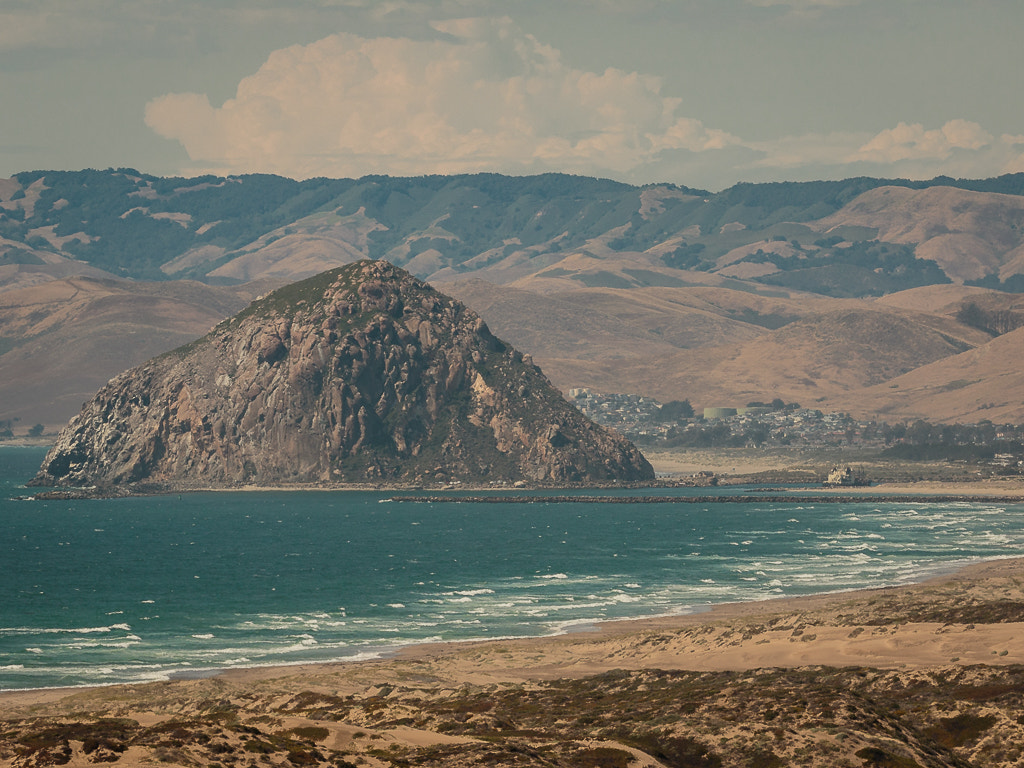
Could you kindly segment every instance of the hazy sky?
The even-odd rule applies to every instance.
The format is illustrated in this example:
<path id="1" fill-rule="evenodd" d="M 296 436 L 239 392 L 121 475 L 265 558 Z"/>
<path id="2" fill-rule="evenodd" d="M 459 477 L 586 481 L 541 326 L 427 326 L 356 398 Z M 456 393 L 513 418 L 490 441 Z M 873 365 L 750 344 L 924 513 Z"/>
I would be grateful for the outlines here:
<path id="1" fill-rule="evenodd" d="M 300 178 L 494 171 L 515 174 L 562 171 L 642 183 L 665 181 L 717 191 L 739 181 L 804 180 L 863 175 L 916 178 L 940 175 L 979 178 L 1024 170 L 1024 2 L 1020 0 L 0 0 L 0 177 L 24 170 L 132 167 L 157 175 L 268 172 Z"/>

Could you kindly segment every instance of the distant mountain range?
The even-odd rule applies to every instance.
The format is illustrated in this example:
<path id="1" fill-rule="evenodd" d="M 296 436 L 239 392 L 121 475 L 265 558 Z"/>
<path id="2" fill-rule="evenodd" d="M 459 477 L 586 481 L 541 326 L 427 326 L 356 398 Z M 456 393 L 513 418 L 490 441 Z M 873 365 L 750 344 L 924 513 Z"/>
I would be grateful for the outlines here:
<path id="1" fill-rule="evenodd" d="M 552 174 L 528 177 L 494 175 L 292 180 L 271 176 L 161 178 L 122 170 L 24 173 L 0 182 L 0 425 L 12 423 L 16 434 L 35 423 L 61 425 L 110 376 L 205 332 L 214 324 L 274 287 L 368 256 L 390 261 L 463 301 L 482 315 L 495 333 L 531 355 L 557 386 L 646 394 L 662 400 L 688 399 L 695 405 L 737 405 L 777 397 L 818 408 L 894 420 L 924 417 L 937 421 L 1024 421 L 1024 389 L 1017 371 L 1024 335 L 1024 173 L 985 180 L 936 179 L 925 182 L 860 178 L 834 182 L 741 184 L 718 193 L 670 185 L 632 186 L 606 180 Z"/>

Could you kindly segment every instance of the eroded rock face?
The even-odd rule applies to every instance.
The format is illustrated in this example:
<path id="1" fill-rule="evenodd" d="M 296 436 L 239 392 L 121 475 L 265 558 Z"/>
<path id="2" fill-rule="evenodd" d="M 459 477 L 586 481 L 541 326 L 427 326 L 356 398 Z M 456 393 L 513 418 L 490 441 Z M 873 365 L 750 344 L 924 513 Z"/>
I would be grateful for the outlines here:
<path id="1" fill-rule="evenodd" d="M 201 339 L 116 377 L 68 424 L 45 459 L 34 485 L 100 486 L 163 483 L 178 487 L 222 487 L 255 484 L 528 480 L 558 483 L 649 479 L 654 470 L 629 441 L 588 421 L 555 390 L 531 361 L 492 335 L 479 316 L 387 262 L 361 261 L 288 286 L 257 301 Z"/>

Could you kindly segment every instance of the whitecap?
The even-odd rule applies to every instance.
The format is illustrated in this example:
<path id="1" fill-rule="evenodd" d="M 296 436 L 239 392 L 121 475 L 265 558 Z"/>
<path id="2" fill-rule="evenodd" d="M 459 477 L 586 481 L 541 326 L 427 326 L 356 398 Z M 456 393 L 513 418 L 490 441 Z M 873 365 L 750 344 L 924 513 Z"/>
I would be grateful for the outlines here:
<path id="1" fill-rule="evenodd" d="M 642 601 L 643 598 L 641 596 L 626 594 L 619 594 L 615 596 L 614 601 L 618 603 L 634 603 Z"/>

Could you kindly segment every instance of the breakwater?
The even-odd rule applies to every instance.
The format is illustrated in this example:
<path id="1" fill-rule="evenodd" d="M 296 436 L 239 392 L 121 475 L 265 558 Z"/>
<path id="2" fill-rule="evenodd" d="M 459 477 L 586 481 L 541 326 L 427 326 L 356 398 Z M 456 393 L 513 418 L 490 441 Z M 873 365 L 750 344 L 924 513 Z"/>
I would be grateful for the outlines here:
<path id="1" fill-rule="evenodd" d="M 836 494 L 771 495 L 752 493 L 753 494 L 681 496 L 546 495 L 534 496 L 521 494 L 511 495 L 480 495 L 470 496 L 440 495 L 396 496 L 387 500 L 395 502 L 420 503 L 493 503 L 516 504 L 560 504 L 564 503 L 583 504 L 719 504 L 723 503 L 818 504 L 907 503 L 919 504 L 930 503 L 944 504 L 955 503 L 993 503 L 997 504 L 1020 503 L 1023 499 L 1019 496 L 992 496 L 957 494 L 862 494 L 858 495 Z"/>

